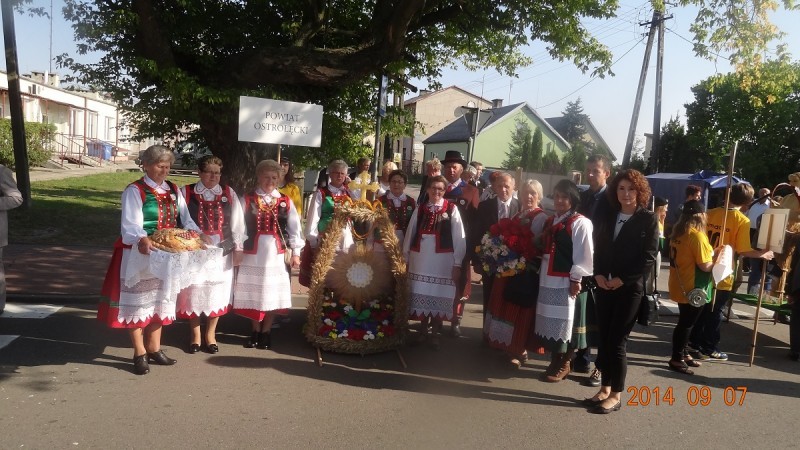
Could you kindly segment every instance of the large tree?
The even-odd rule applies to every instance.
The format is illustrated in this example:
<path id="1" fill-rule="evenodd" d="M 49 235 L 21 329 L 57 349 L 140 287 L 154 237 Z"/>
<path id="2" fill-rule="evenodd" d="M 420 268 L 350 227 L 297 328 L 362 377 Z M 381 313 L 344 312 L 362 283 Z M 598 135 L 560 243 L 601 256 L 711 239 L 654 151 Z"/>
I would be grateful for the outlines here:
<path id="1" fill-rule="evenodd" d="M 589 118 L 584 112 L 580 98 L 576 100 L 568 102 L 566 107 L 562 112 L 563 120 L 558 131 L 565 140 L 571 144 L 583 142 L 583 137 L 587 132 L 585 124 Z"/>
<path id="2" fill-rule="evenodd" d="M 660 147 L 658 154 L 658 162 L 650 161 L 651 165 L 655 163 L 657 172 L 693 173 L 701 168 L 694 159 L 694 155 L 690 147 L 685 128 L 681 122 L 679 117 L 671 117 L 669 121 L 661 128 Z"/>
<path id="3" fill-rule="evenodd" d="M 773 61 L 765 64 L 757 74 L 747 71 L 716 76 L 705 80 L 692 88 L 696 100 L 686 105 L 687 119 L 687 136 L 694 158 L 702 168 L 725 170 L 728 162 L 727 156 L 737 141 L 739 142 L 736 161 L 736 171 L 758 185 L 771 185 L 785 180 L 787 174 L 796 171 L 800 161 L 800 63 Z"/>
<path id="4" fill-rule="evenodd" d="M 369 131 L 376 91 L 376 75 L 383 72 L 393 76 L 391 89 L 400 92 L 404 75 L 437 81 L 442 69 L 460 62 L 468 68 L 491 67 L 512 76 L 517 68 L 530 62 L 518 49 L 535 40 L 546 42 L 551 58 L 572 60 L 581 70 L 607 75 L 611 65 L 611 53 L 581 25 L 586 18 L 610 18 L 619 4 L 614 0 L 305 0 L 66 0 L 65 16 L 73 22 L 80 52 L 100 51 L 103 55 L 98 63 L 82 64 L 64 56 L 60 63 L 80 74 L 79 82 L 108 92 L 127 111 L 140 136 L 160 136 L 196 125 L 199 134 L 224 161 L 226 173 L 236 186 L 245 183 L 257 158 L 264 157 L 257 146 L 238 143 L 236 115 L 239 95 L 247 95 L 321 104 L 325 107 L 323 147 L 317 154 L 321 161 L 359 146 L 354 142 Z M 775 30 L 762 26 L 776 3 L 751 0 L 734 0 L 727 2 L 710 2 L 701 9 L 695 38 L 711 47 L 698 47 L 698 52 L 718 53 L 723 46 L 733 45 L 735 61 L 760 52 L 775 35 Z M 705 5 L 705 0 L 681 0 L 685 3 Z M 748 15 L 736 13 L 749 6 Z"/>

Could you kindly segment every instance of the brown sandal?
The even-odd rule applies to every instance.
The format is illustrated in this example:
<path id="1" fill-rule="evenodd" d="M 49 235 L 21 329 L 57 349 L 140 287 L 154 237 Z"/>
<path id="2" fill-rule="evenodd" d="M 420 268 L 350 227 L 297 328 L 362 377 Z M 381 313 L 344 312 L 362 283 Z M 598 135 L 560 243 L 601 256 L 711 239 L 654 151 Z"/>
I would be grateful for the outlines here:
<path id="1" fill-rule="evenodd" d="M 686 357 L 688 358 L 684 358 L 684 361 L 687 366 L 696 368 L 697 367 L 701 367 L 702 365 L 703 364 L 690 357 Z"/>
<path id="2" fill-rule="evenodd" d="M 694 373 L 684 361 L 680 361 L 670 360 L 668 366 L 671 370 L 688 375 L 693 375 Z"/>

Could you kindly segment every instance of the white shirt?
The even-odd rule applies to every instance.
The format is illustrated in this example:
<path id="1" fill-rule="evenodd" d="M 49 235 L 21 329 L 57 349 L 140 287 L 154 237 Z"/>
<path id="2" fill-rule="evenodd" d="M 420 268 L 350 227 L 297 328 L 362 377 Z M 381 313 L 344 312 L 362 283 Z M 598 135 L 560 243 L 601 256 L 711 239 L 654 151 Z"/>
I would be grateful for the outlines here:
<path id="1" fill-rule="evenodd" d="M 757 219 L 770 207 L 768 199 L 765 203 L 757 202 L 751 206 L 747 213 L 747 216 L 750 220 L 750 229 L 757 229 Z"/>
<path id="2" fill-rule="evenodd" d="M 318 240 L 319 236 L 318 226 L 321 215 L 322 199 L 322 192 L 318 190 L 314 195 L 314 198 L 311 206 L 308 212 L 308 215 L 305 234 L 312 248 L 317 248 L 319 244 Z M 338 195 L 344 191 L 344 186 L 337 188 L 332 185 L 328 185 L 327 188 L 333 195 Z M 347 232 L 343 232 L 343 237 L 346 239 L 349 235 L 352 242 L 352 236 L 350 236 L 349 227 L 347 227 Z M 356 199 L 355 192 L 351 190 L 351 197 Z M 347 246 L 346 242 L 344 245 Z"/>
<path id="3" fill-rule="evenodd" d="M 390 192 L 389 192 L 385 195 L 387 195 L 387 199 L 391 200 L 395 208 L 400 207 L 401 203 L 407 199 L 407 197 L 405 193 L 401 194 L 399 197 L 393 196 L 395 195 Z"/>
<path id="4" fill-rule="evenodd" d="M 511 198 L 504 202 L 497 197 L 497 203 L 498 219 L 509 218 L 510 216 L 510 208 Z"/>

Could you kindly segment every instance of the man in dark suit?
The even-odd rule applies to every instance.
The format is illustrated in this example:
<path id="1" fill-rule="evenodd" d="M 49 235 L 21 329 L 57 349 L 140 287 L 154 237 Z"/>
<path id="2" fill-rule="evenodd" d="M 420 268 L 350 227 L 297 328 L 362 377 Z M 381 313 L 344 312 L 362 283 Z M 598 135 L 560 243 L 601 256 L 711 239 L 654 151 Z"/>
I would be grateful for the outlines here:
<path id="1" fill-rule="evenodd" d="M 586 159 L 586 173 L 589 189 L 581 193 L 581 203 L 577 211 L 591 220 L 595 228 L 599 225 L 599 221 L 608 216 L 612 209 L 607 193 L 607 181 L 610 175 L 610 161 L 605 155 L 595 154 Z M 597 333 L 587 333 L 589 347 L 577 351 L 572 367 L 575 372 L 591 373 L 585 384 L 596 387 L 601 385 L 601 374 L 598 368 L 591 370 L 591 347 L 596 347 L 589 337 Z M 597 323 L 593 297 L 591 294 L 587 303 L 587 329 L 592 328 L 596 330 Z M 582 284 L 584 286 L 593 286 L 593 280 L 590 279 Z"/>
<path id="2" fill-rule="evenodd" d="M 460 178 L 467 164 L 459 151 L 446 151 L 445 157 L 442 161 L 442 173 L 448 182 L 444 198 L 455 203 L 458 208 L 465 230 L 465 236 L 471 236 L 471 228 L 479 202 L 479 193 L 476 187 L 468 184 Z M 451 334 L 457 338 L 461 335 L 460 322 L 463 316 L 464 306 L 471 293 L 471 257 L 475 250 L 468 248 L 461 266 L 462 270 L 459 283 L 456 287 L 457 295 L 455 305 L 454 318 L 451 328 Z"/>
<path id="3" fill-rule="evenodd" d="M 472 226 L 472 234 L 470 238 L 468 248 L 473 250 L 473 266 L 476 272 L 481 273 L 483 277 L 483 315 L 485 320 L 494 278 L 493 274 L 483 273 L 482 266 L 479 255 L 474 254 L 474 249 L 479 245 L 482 238 L 492 225 L 498 223 L 501 219 L 514 217 L 520 210 L 520 203 L 513 195 L 515 184 L 514 178 L 506 172 L 498 172 L 496 180 L 491 187 L 495 193 L 495 197 L 481 202 L 478 207 L 476 216 Z"/>

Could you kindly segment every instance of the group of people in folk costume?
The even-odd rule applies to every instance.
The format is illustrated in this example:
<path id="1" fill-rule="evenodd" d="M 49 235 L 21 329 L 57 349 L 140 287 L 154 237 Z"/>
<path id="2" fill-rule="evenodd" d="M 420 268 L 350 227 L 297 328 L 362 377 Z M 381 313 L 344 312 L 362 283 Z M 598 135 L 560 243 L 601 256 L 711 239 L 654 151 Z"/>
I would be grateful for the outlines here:
<path id="1" fill-rule="evenodd" d="M 606 413 L 618 410 L 627 372 L 626 346 L 647 282 L 655 263 L 661 234 L 658 217 L 647 209 L 651 191 L 644 176 L 635 170 L 621 170 L 607 186 L 610 170 L 608 159 L 595 155 L 587 160 L 588 191 L 580 194 L 575 184 L 566 179 L 555 184 L 552 193 L 555 215 L 547 216 L 539 205 L 544 196 L 541 184 L 532 179 L 522 183 L 515 199 L 515 178 L 504 172 L 493 173 L 491 193 L 482 203 L 478 187 L 461 179 L 466 162 L 457 151 L 448 151 L 444 159 L 428 161 L 422 192 L 417 202 L 404 192 L 408 179 L 405 173 L 386 164 L 380 178 L 384 193 L 377 198 L 389 215 L 409 266 L 409 318 L 420 321 L 418 339 L 438 348 L 445 321 L 450 323 L 450 334 L 461 335 L 460 323 L 471 286 L 471 265 L 484 277 L 484 339 L 492 346 L 505 350 L 515 368 L 524 364 L 528 350 L 551 351 L 551 361 L 543 375 L 544 381 L 560 382 L 581 363 L 582 354 L 573 359 L 575 351 L 597 347 L 596 368 L 586 383 L 600 388 L 596 395 L 583 401 L 593 412 Z M 266 349 L 272 345 L 270 332 L 275 315 L 291 307 L 290 268 L 300 268 L 300 284 L 309 285 L 311 269 L 321 240 L 338 206 L 355 197 L 348 187 L 348 165 L 342 160 L 331 161 L 327 169 L 327 183 L 319 187 L 312 200 L 303 234 L 299 211 L 299 189 L 286 181 L 291 170 L 287 162 L 263 161 L 256 168 L 257 188 L 241 197 L 218 181 L 223 163 L 213 156 L 200 161 L 200 181 L 180 189 L 166 179 L 174 156 L 168 148 L 153 145 L 142 156 L 145 177 L 130 184 L 123 192 L 121 232 L 103 288 L 106 299 L 99 307 L 98 317 L 113 327 L 128 329 L 134 351 L 134 373 L 148 374 L 150 362 L 166 366 L 176 363 L 160 349 L 161 327 L 180 317 L 190 319 L 189 352 L 219 352 L 214 333 L 219 316 L 231 311 L 252 320 L 252 334 L 244 346 Z M 209 246 L 227 242 L 232 250 L 225 258 L 225 271 L 220 277 L 189 286 L 175 298 L 166 298 L 160 279 L 151 274 L 129 288 L 121 278 L 132 251 L 147 255 L 154 249 L 149 237 L 155 230 L 175 227 L 196 230 Z M 518 222 L 537 245 L 540 262 L 537 298 L 530 302 L 509 301 L 504 292 L 508 280 L 484 271 L 475 249 L 488 229 L 505 218 Z M 688 273 L 682 257 L 693 273 L 706 270 L 711 255 L 692 217 L 702 212 L 690 201 L 672 237 L 675 248 L 689 242 L 673 263 L 673 272 Z M 674 338 L 675 351 L 669 367 L 690 374 L 686 367 L 700 365 L 684 351 L 690 331 L 699 314 L 689 307 L 670 276 L 670 294 L 682 307 Z M 344 229 L 337 250 L 348 251 L 354 245 L 352 233 Z M 770 253 L 736 248 L 748 256 L 770 258 Z M 200 316 L 207 316 L 205 333 L 200 332 Z M 696 284 L 695 277 L 686 275 L 686 285 Z"/>
<path id="2" fill-rule="evenodd" d="M 149 372 L 151 363 L 172 366 L 176 361 L 165 354 L 160 345 L 162 326 L 172 323 L 177 317 L 188 318 L 191 330 L 187 352 L 196 353 L 204 349 L 211 354 L 220 351 L 214 336 L 218 318 L 230 311 L 252 320 L 252 334 L 245 347 L 271 348 L 270 332 L 275 315 L 291 307 L 290 267 L 299 267 L 303 236 L 300 215 L 292 197 L 299 197 L 297 187 L 285 182 L 292 172 L 289 162 L 263 161 L 256 166 L 257 187 L 240 198 L 230 187 L 220 184 L 222 161 L 212 156 L 199 161 L 199 182 L 180 188 L 166 179 L 175 156 L 170 149 L 157 145 L 148 148 L 141 156 L 145 176 L 129 185 L 122 193 L 121 235 L 115 244 L 114 253 L 102 289 L 104 299 L 99 305 L 98 318 L 112 327 L 128 329 L 134 351 L 133 364 L 134 373 L 142 375 Z M 164 291 L 164 282 L 150 272 L 132 286 L 127 286 L 123 277 L 133 252 L 148 256 L 155 248 L 149 238 L 157 229 L 180 228 L 196 231 L 207 245 L 218 245 L 232 250 L 224 256 L 223 272 L 184 289 L 174 299 Z M 207 327 L 201 337 L 200 316 L 206 316 Z M 235 280 L 233 267 L 239 267 Z M 283 256 L 291 255 L 287 262 Z"/>

